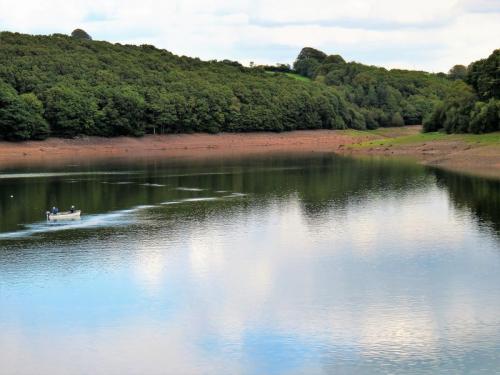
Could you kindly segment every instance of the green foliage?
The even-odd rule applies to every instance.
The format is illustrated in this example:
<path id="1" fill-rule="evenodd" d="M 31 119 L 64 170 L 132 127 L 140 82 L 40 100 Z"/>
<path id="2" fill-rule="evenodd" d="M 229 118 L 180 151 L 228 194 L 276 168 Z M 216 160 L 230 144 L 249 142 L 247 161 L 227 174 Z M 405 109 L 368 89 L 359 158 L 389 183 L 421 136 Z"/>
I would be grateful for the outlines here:
<path id="1" fill-rule="evenodd" d="M 355 110 L 363 115 L 367 127 L 373 129 L 382 126 L 400 126 L 406 124 L 421 124 L 425 116 L 431 111 L 437 100 L 444 98 L 451 88 L 452 82 L 446 75 L 439 75 L 416 71 L 396 70 L 389 70 L 372 66 L 368 66 L 354 62 L 346 63 L 340 55 L 332 55 L 328 56 L 320 51 L 309 48 L 304 48 L 295 61 L 294 68 L 297 73 L 330 86 L 334 86 L 345 95 L 348 101 L 354 104 Z"/>
<path id="2" fill-rule="evenodd" d="M 263 65 L 256 67 L 259 68 L 263 69 L 266 71 L 272 72 L 291 73 L 292 71 L 291 67 L 289 64 L 285 64 L 279 63 L 275 65 Z M 249 66 L 252 66 L 252 62 L 251 65 Z"/>
<path id="3" fill-rule="evenodd" d="M 395 112 L 397 113 L 394 113 L 391 119 L 391 125 L 394 126 L 401 126 L 405 125 L 404 119 L 403 118 L 399 112 Z"/>
<path id="4" fill-rule="evenodd" d="M 456 80 L 457 79 L 465 80 L 467 76 L 467 68 L 463 65 L 456 65 L 452 67 L 448 73 L 449 78 Z"/>
<path id="5" fill-rule="evenodd" d="M 474 89 L 481 100 L 486 100 L 491 98 L 500 99 L 500 49 L 496 49 L 487 59 L 480 60 L 471 64 L 468 69 L 468 72 L 466 80 Z"/>
<path id="6" fill-rule="evenodd" d="M 437 104 L 432 113 L 424 124 L 424 131 L 434 131 L 442 129 L 449 133 L 479 133 L 499 131 L 500 129 L 500 50 L 496 50 L 486 59 L 480 60 L 471 64 L 464 79 L 470 86 L 458 81 L 442 103 Z"/>
<path id="7" fill-rule="evenodd" d="M 20 97 L 23 102 L 23 106 L 28 114 L 23 121 L 25 125 L 29 128 L 29 133 L 22 139 L 30 139 L 41 140 L 46 139 L 49 135 L 49 126 L 47 122 L 43 116 L 44 110 L 42 102 L 37 98 L 35 94 L 31 93 L 20 94 Z"/>
<path id="8" fill-rule="evenodd" d="M 451 94 L 446 99 L 444 106 L 444 111 L 445 113 L 443 125 L 444 130 L 448 133 L 454 133 L 467 132 L 469 125 L 469 115 L 474 105 L 476 97 L 472 89 L 458 81 Z"/>
<path id="9" fill-rule="evenodd" d="M 297 75 L 288 76 L 290 67 L 278 64 L 276 72 L 270 72 L 260 67 L 245 68 L 240 63 L 228 60 L 204 62 L 196 58 L 180 57 L 148 45 L 136 46 L 115 44 L 59 34 L 51 36 L 34 36 L 5 32 L 0 34 L 0 79 L 5 82 L 2 87 L 9 99 L 8 110 L 3 110 L 3 117 L 10 120 L 1 122 L 1 137 L 8 139 L 25 139 L 45 137 L 49 134 L 64 137 L 83 135 L 115 136 L 120 135 L 139 136 L 146 133 L 277 131 L 320 128 L 341 129 L 350 126 L 365 128 L 364 117 L 337 89 L 317 84 Z M 25 118 L 32 115 L 31 123 Z"/>
<path id="10" fill-rule="evenodd" d="M 302 76 L 298 74 L 292 73 L 285 73 L 286 75 L 287 76 L 300 81 L 308 82 L 312 81 L 309 78 Z"/>
<path id="11" fill-rule="evenodd" d="M 471 118 L 469 132 L 476 133 L 483 133 L 492 132 L 500 130 L 500 126 L 499 122 L 500 118 L 500 100 L 491 99 L 487 102 L 476 102 L 470 116 Z"/>
<path id="12" fill-rule="evenodd" d="M 297 61 L 299 61 L 307 59 L 311 59 L 315 60 L 319 62 L 321 62 L 328 56 L 323 52 L 318 50 L 310 47 L 304 47 L 299 54 L 297 58 Z"/>
<path id="13" fill-rule="evenodd" d="M 303 59 L 297 60 L 294 64 L 294 70 L 299 74 L 308 78 L 314 78 L 317 70 L 320 65 L 319 61 L 313 58 L 305 58 Z"/>
<path id="14" fill-rule="evenodd" d="M 0 134 L 3 139 L 17 141 L 31 139 L 45 139 L 48 135 L 48 125 L 42 116 L 43 112 L 43 106 L 36 96 L 32 93 L 19 95 L 14 88 L 0 80 Z"/>
<path id="15" fill-rule="evenodd" d="M 64 137 L 72 137 L 82 134 L 96 134 L 95 123 L 97 116 L 97 104 L 95 99 L 87 93 L 72 86 L 60 84 L 51 88 L 44 92 L 45 109 L 45 116 L 51 125 L 52 129 L 52 134 Z"/>
<path id="16" fill-rule="evenodd" d="M 122 86 L 114 88 L 99 88 L 100 104 L 101 109 L 97 121 L 98 134 L 107 136 L 124 135 L 140 136 L 144 134 L 146 125 L 145 116 L 146 104 L 144 98 L 135 90 L 129 86 Z M 91 134 L 94 132 L 90 131 L 84 134 Z"/>
<path id="17" fill-rule="evenodd" d="M 344 64 L 345 62 L 345 61 L 342 56 L 338 55 L 330 55 L 326 57 L 323 61 L 327 64 Z"/>
<path id="18" fill-rule="evenodd" d="M 92 40 L 91 36 L 88 33 L 81 29 L 75 29 L 71 34 L 72 37 L 75 38 L 85 40 Z"/>
<path id="19" fill-rule="evenodd" d="M 49 36 L 33 36 L 6 32 L 0 33 L 0 139 L 42 139 L 50 135 L 69 137 L 84 135 L 114 136 L 121 135 L 141 136 L 146 133 L 281 131 L 300 129 L 361 129 L 421 123 L 424 116 L 429 116 L 425 129 L 481 132 L 497 128 L 498 96 L 498 52 L 488 59 L 471 66 L 466 80 L 476 89 L 477 93 L 463 91 L 465 86 L 462 80 L 453 81 L 446 76 L 413 71 L 391 70 L 347 62 L 340 56 L 327 54 L 311 48 L 303 48 L 294 65 L 294 75 L 287 65 L 280 64 L 270 69 L 263 67 L 246 68 L 237 62 L 228 60 L 204 62 L 196 58 L 177 56 L 149 45 L 134 46 L 92 41 L 88 35 L 75 31 L 71 37 L 60 34 Z M 430 116 L 431 109 L 439 104 L 443 112 Z M 438 104 L 446 98 L 450 103 Z M 482 103 L 475 105 L 478 96 Z"/>
<path id="20" fill-rule="evenodd" d="M 442 124 L 444 123 L 445 119 L 445 111 L 443 102 L 438 102 L 435 107 L 433 111 L 426 117 L 423 124 L 423 128 L 424 132 L 435 132 L 442 128 Z"/>

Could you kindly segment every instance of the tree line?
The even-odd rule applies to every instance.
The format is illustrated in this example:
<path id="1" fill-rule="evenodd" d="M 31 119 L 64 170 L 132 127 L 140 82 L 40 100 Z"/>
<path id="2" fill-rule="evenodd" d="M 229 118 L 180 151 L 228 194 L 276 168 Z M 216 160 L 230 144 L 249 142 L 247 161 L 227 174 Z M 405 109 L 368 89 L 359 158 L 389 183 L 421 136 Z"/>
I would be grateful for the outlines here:
<path id="1" fill-rule="evenodd" d="M 93 40 L 84 30 L 76 29 L 71 36 L 60 34 L 37 36 L 7 32 L 0 33 L 0 138 L 8 140 L 43 139 L 50 136 L 73 137 L 80 135 L 113 136 L 126 135 L 137 136 L 154 133 L 281 131 L 301 129 L 372 129 L 382 126 L 395 126 L 424 123 L 427 131 L 443 129 L 449 132 L 468 131 L 480 132 L 498 129 L 499 96 L 498 50 L 491 56 L 468 67 L 455 66 L 448 75 L 404 70 L 392 70 L 345 61 L 340 55 L 329 55 L 312 48 L 303 48 L 292 67 L 284 64 L 248 68 L 232 60 L 208 61 L 176 55 L 149 45 L 123 45 Z M 298 75 L 309 78 L 295 79 Z"/>
<path id="2" fill-rule="evenodd" d="M 480 133 L 500 131 L 500 49 L 496 49 L 488 58 L 477 61 L 466 67 L 459 65 L 452 68 L 450 72 L 456 80 L 452 91 L 441 101 L 437 103 L 431 114 L 424 123 L 424 131 L 432 131 L 443 130 L 449 133 Z"/>
<path id="3" fill-rule="evenodd" d="M 453 88 L 453 80 L 443 73 L 435 74 L 419 71 L 412 71 L 396 69 L 390 70 L 379 67 L 365 65 L 355 62 L 347 62 L 339 55 L 328 55 L 314 48 L 306 47 L 299 54 L 293 66 L 294 71 L 301 75 L 339 90 L 346 99 L 356 107 L 356 111 L 362 115 L 359 120 L 360 126 L 372 129 L 379 127 L 421 124 L 426 116 L 440 100 L 444 99 Z"/>
<path id="4" fill-rule="evenodd" d="M 160 133 L 282 131 L 298 129 L 340 129 L 357 126 L 358 113 L 355 107 L 335 89 L 309 82 L 302 82 L 284 75 L 273 76 L 260 69 L 252 69 L 230 60 L 204 62 L 196 58 L 176 55 L 149 45 L 123 45 L 94 40 L 82 30 L 75 30 L 71 36 L 56 34 L 49 36 L 36 36 L 7 32 L 0 33 L 0 137 L 7 140 L 43 139 L 49 136 L 72 137 L 80 135 L 113 136 L 126 135 L 139 136 L 149 133 Z"/>

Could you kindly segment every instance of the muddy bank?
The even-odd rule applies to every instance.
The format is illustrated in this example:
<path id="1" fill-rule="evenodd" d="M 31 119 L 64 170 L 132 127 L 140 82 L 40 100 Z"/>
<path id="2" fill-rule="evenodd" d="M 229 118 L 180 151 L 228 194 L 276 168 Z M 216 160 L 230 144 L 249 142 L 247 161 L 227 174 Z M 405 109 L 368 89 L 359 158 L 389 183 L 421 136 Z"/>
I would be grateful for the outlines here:
<path id="1" fill-rule="evenodd" d="M 0 166 L 39 163 L 65 163 L 83 160 L 97 160 L 113 158 L 201 158 L 238 155 L 242 156 L 270 152 L 293 152 L 297 151 L 308 152 L 331 152 L 340 146 L 371 139 L 370 135 L 363 136 L 355 135 L 344 132 L 316 130 L 317 131 L 299 131 L 287 133 L 226 133 L 213 135 L 207 134 L 151 135 L 140 138 L 120 137 L 114 138 L 86 137 L 74 139 L 61 139 L 53 138 L 43 141 L 31 141 L 19 143 L 0 142 Z"/>
<path id="2" fill-rule="evenodd" d="M 500 142 L 483 142 L 480 137 L 476 143 L 474 136 L 437 136 L 420 135 L 420 126 L 386 129 L 364 132 L 349 130 L 335 131 L 325 130 L 297 131 L 286 133 L 267 133 L 207 134 L 151 135 L 140 138 L 119 137 L 112 138 L 87 137 L 75 139 L 60 139 L 54 138 L 43 141 L 34 141 L 19 143 L 0 142 L 0 167 L 48 164 L 46 165 L 138 158 L 185 158 L 240 157 L 253 154 L 299 152 L 303 153 L 318 152 L 333 152 L 344 155 L 355 156 L 400 157 L 411 158 L 420 163 L 472 174 L 500 178 Z"/>
<path id="3" fill-rule="evenodd" d="M 420 134 L 420 127 L 407 127 L 406 130 L 401 129 L 402 133 L 398 135 L 389 129 L 383 129 L 376 131 L 379 137 L 370 140 L 348 145 L 337 150 L 340 154 L 354 156 L 391 157 L 410 158 L 423 165 L 438 167 L 457 172 L 487 177 L 500 178 L 500 134 L 494 133 L 483 135 L 457 135 L 435 134 Z"/>

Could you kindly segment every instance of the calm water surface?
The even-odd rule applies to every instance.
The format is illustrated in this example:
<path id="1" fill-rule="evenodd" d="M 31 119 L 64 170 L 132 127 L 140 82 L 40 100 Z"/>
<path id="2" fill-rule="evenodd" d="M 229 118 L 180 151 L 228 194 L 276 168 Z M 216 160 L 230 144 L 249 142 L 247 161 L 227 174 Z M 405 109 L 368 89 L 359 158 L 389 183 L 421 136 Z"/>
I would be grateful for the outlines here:
<path id="1" fill-rule="evenodd" d="M 0 174 L 0 374 L 369 374 L 402 373 L 417 374 L 500 373 L 500 182 L 466 177 L 398 162 L 345 159 L 325 154 L 313 156 L 285 155 L 246 159 L 199 161 L 165 161 L 1 169 Z M 53 204 L 65 209 L 74 203 L 85 211 L 80 221 L 50 224 L 44 220 L 44 211 Z"/>

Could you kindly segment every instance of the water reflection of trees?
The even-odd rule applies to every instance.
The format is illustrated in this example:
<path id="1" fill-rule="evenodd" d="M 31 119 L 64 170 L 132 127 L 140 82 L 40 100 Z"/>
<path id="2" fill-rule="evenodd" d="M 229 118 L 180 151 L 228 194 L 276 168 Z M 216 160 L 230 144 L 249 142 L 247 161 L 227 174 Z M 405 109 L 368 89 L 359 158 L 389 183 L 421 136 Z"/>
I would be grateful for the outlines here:
<path id="1" fill-rule="evenodd" d="M 100 213 L 129 208 L 137 205 L 152 204 L 194 196 L 214 195 L 216 191 L 245 192 L 254 200 L 251 204 L 258 202 L 265 204 L 271 200 L 298 197 L 305 215 L 312 220 L 334 208 L 342 209 L 354 200 L 361 201 L 378 196 L 396 198 L 416 194 L 419 190 L 433 186 L 435 180 L 449 192 L 451 199 L 458 208 L 471 210 L 481 221 L 492 223 L 496 231 L 500 231 L 500 182 L 454 174 L 437 170 L 429 170 L 415 164 L 389 160 L 384 161 L 369 159 L 363 160 L 337 157 L 332 155 L 317 155 L 305 156 L 280 155 L 232 160 L 225 159 L 200 161 L 158 161 L 141 164 L 114 165 L 112 171 L 123 171 L 123 174 L 25 178 L 17 179 L 0 179 L 0 231 L 18 230 L 20 223 L 31 223 L 42 220 L 45 210 L 55 204 L 62 208 L 75 204 L 83 207 L 85 213 Z M 212 210 L 226 210 L 237 201 L 223 203 L 219 202 L 210 205 Z M 193 187 L 206 189 L 200 192 L 190 192 L 174 190 L 179 186 Z M 103 171 L 105 166 L 87 166 L 84 172 Z M 166 187 L 147 187 L 144 183 L 162 184 Z M 132 182 L 129 184 L 119 184 L 119 182 Z M 141 173 L 126 173 L 132 170 Z"/>
<path id="2" fill-rule="evenodd" d="M 477 177 L 473 177 L 444 171 L 434 168 L 433 173 L 436 177 L 437 184 L 448 192 L 451 200 L 458 209 L 470 211 L 480 222 L 491 226 L 497 234 L 500 233 L 500 181 L 496 180 Z"/>
<path id="3" fill-rule="evenodd" d="M 313 214 L 315 209 L 330 201 L 346 202 L 350 197 L 361 194 L 369 194 L 374 190 L 388 189 L 394 194 L 409 187 L 417 174 L 422 176 L 422 168 L 402 168 L 397 166 L 339 158 L 329 155 L 307 156 L 280 156 L 235 160 L 217 160 L 170 163 L 162 162 L 134 165 L 113 166 L 113 172 L 122 170 L 123 174 L 93 175 L 44 176 L 33 178 L 0 179 L 0 231 L 14 230 L 22 223 L 31 223 L 43 219 L 45 210 L 55 205 L 63 209 L 75 204 L 83 208 L 85 213 L 98 213 L 129 208 L 137 205 L 154 204 L 170 199 L 174 200 L 195 195 L 208 194 L 221 190 L 246 193 L 263 200 L 270 198 L 284 198 L 297 193 L 307 212 Z M 204 189 L 205 193 L 184 192 L 173 189 L 178 186 L 194 187 Z M 105 167 L 97 165 L 85 168 L 82 172 L 105 171 Z M 157 183 L 167 185 L 163 188 L 144 186 L 143 183 Z M 126 173 L 131 170 L 141 173 Z"/>

